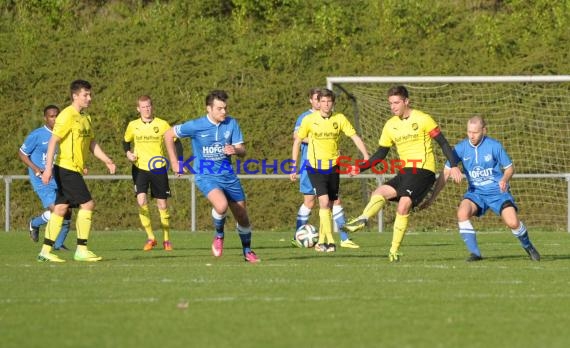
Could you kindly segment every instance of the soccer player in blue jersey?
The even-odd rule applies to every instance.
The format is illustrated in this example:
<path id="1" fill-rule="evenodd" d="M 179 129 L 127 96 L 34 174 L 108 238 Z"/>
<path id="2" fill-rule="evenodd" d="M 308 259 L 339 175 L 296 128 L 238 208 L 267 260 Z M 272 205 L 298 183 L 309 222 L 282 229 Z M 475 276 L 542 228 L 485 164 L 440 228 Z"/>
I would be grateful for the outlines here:
<path id="1" fill-rule="evenodd" d="M 483 259 L 477 243 L 475 231 L 470 221 L 471 216 L 483 216 L 488 209 L 501 216 L 506 225 L 510 228 L 514 236 L 518 238 L 522 247 L 533 261 L 540 261 L 540 254 L 532 244 L 526 227 L 522 221 L 518 218 L 517 209 L 514 198 L 510 192 L 509 181 L 514 173 L 513 163 L 501 143 L 494 139 L 486 136 L 487 131 L 485 120 L 479 116 L 475 116 L 469 119 L 467 126 L 467 138 L 458 143 L 455 147 L 458 158 L 463 164 L 464 173 L 468 182 L 468 188 L 458 208 L 457 213 L 459 232 L 470 254 L 467 262 L 478 261 Z M 449 175 L 449 163 L 445 165 L 444 173 L 446 180 Z"/>
<path id="2" fill-rule="evenodd" d="M 37 243 L 39 239 L 39 229 L 48 222 L 53 209 L 57 190 L 57 186 L 53 177 L 46 186 L 42 184 L 41 175 L 45 168 L 46 161 L 47 145 L 51 137 L 52 131 L 56 118 L 60 111 L 58 107 L 54 105 L 49 105 L 44 108 L 43 114 L 44 116 L 44 126 L 34 130 L 27 136 L 18 153 L 21 160 L 28 168 L 30 182 L 35 192 L 40 199 L 45 210 L 42 214 L 32 218 L 29 223 L 30 238 Z M 63 222 L 60 233 L 55 241 L 54 248 L 56 250 L 62 249 L 67 250 L 64 244 L 65 240 L 70 228 L 71 210 L 68 210 Z"/>
<path id="3" fill-rule="evenodd" d="M 300 187 L 300 191 L 304 196 L 304 200 L 298 210 L 296 224 L 296 230 L 308 222 L 310 217 L 311 211 L 314 206 L 316 198 L 315 190 L 312 185 L 309 178 L 308 171 L 302 171 L 299 179 Z M 343 228 L 345 223 L 345 219 L 343 209 L 339 198 L 333 203 L 332 213 L 333 219 L 339 231 L 341 240 L 340 247 L 358 249 L 359 245 L 353 242 Z M 295 137 L 303 119 L 308 115 L 319 110 L 319 104 L 318 95 L 321 90 L 320 88 L 313 88 L 309 90 L 309 101 L 312 107 L 298 116 L 295 125 L 293 139 Z M 308 138 L 302 139 L 300 150 L 300 159 L 301 163 L 307 160 Z M 294 233 L 291 243 L 294 247 L 302 247 L 301 243 L 297 241 Z"/>
<path id="4" fill-rule="evenodd" d="M 231 165 L 231 156 L 244 156 L 246 151 L 241 130 L 236 120 L 228 114 L 227 104 L 228 96 L 226 92 L 221 90 L 215 90 L 206 95 L 206 115 L 173 127 L 166 131 L 164 138 L 172 170 L 179 176 L 184 168 L 195 175 L 196 185 L 213 206 L 212 215 L 216 233 L 211 247 L 213 255 L 217 257 L 222 256 L 224 240 L 224 228 L 228 207 L 237 221 L 237 231 L 241 241 L 245 261 L 256 264 L 260 260 L 251 248 L 251 241 L 252 231 L 246 207 L 245 194 L 240 181 Z M 183 163 L 177 158 L 175 149 L 174 138 L 191 138 L 192 142 L 193 156 Z M 192 162 L 192 168 L 187 167 Z"/>

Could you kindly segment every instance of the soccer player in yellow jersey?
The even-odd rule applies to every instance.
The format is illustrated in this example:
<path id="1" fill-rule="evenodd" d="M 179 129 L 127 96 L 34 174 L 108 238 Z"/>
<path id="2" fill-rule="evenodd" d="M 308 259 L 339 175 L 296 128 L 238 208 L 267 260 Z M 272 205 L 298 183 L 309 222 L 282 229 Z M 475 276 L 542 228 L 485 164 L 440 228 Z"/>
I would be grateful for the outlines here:
<path id="1" fill-rule="evenodd" d="M 128 160 L 132 162 L 132 175 L 136 197 L 139 208 L 139 217 L 142 225 L 147 235 L 147 240 L 143 248 L 144 251 L 151 251 L 157 243 L 152 227 L 148 204 L 147 193 L 150 187 L 151 197 L 156 199 L 163 235 L 163 248 L 167 251 L 172 251 L 172 245 L 169 236 L 169 214 L 167 204 L 167 198 L 171 196 L 168 179 L 168 171 L 166 165 L 166 151 L 163 139 L 164 134 L 170 127 L 167 121 L 153 116 L 153 107 L 151 97 L 147 95 L 143 95 L 138 98 L 137 107 L 140 117 L 130 122 L 125 130 L 123 146 Z M 182 153 L 181 146 L 177 148 L 179 157 Z"/>
<path id="2" fill-rule="evenodd" d="M 69 207 L 79 207 L 76 219 L 77 241 L 77 248 L 73 258 L 77 261 L 98 261 L 102 259 L 87 248 L 87 244 L 91 228 L 92 216 L 95 204 L 83 178 L 85 168 L 85 162 L 90 151 L 107 166 L 110 173 L 114 175 L 116 168 L 114 162 L 108 157 L 95 140 L 90 116 L 81 112 L 91 104 L 91 86 L 89 82 L 82 80 L 76 80 L 71 83 L 70 88 L 72 103 L 58 114 L 48 145 L 45 169 L 42 175 L 42 183 L 47 185 L 53 173 L 58 189 L 54 208 L 46 228 L 44 242 L 37 260 L 43 262 L 66 262 L 51 252 L 55 241 L 61 228 L 64 217 Z M 55 149 L 59 143 L 59 152 L 54 164 Z"/>
<path id="3" fill-rule="evenodd" d="M 333 202 L 338 199 L 340 176 L 337 162 L 339 155 L 338 143 L 341 133 L 351 138 L 366 161 L 369 157 L 366 147 L 347 118 L 342 114 L 334 112 L 335 95 L 331 90 L 323 89 L 318 94 L 320 109 L 307 116 L 303 119 L 295 137 L 292 149 L 292 166 L 297 169 L 289 176 L 293 182 L 297 179 L 297 172 L 307 171 L 319 203 L 319 217 L 320 221 L 319 240 L 314 249 L 319 252 L 336 252 L 336 245 L 332 233 L 332 210 Z M 309 140 L 307 155 L 308 164 L 299 162 L 299 148 L 304 138 Z"/>
<path id="4" fill-rule="evenodd" d="M 432 145 L 432 139 L 436 140 L 447 158 L 451 164 L 450 174 L 454 181 L 460 182 L 462 175 L 457 166 L 457 160 L 451 147 L 438 126 L 431 116 L 418 110 L 411 108 L 407 89 L 403 86 L 395 86 L 388 90 L 388 101 L 393 115 L 384 126 L 379 141 L 379 147 L 366 164 L 352 167 L 351 174 L 356 175 L 361 171 L 369 168 L 383 160 L 392 146 L 396 146 L 400 162 L 404 164 L 395 177 L 378 187 L 372 194 L 369 202 L 360 216 L 348 222 L 344 227 L 348 230 L 354 232 L 363 228 L 369 218 L 377 214 L 379 210 L 383 208 L 389 199 L 398 203 L 389 258 L 390 262 L 399 262 L 401 255 L 399 251 L 407 226 L 410 210 L 419 203 L 426 195 L 435 181 L 435 160 Z"/>

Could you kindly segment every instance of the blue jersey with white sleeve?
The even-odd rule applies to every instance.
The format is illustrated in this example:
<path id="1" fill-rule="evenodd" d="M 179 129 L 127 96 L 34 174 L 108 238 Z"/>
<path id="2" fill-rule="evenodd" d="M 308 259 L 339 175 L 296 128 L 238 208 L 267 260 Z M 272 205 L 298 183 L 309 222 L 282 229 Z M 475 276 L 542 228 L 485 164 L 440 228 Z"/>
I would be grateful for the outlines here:
<path id="1" fill-rule="evenodd" d="M 294 129 L 295 134 L 298 130 L 301 124 L 303 119 L 308 115 L 314 112 L 314 110 L 310 109 L 306 111 L 299 115 L 296 121 Z M 302 142 L 300 148 L 300 163 L 302 163 L 307 159 L 307 155 L 308 145 L 307 143 Z"/>
<path id="2" fill-rule="evenodd" d="M 499 195 L 502 193 L 498 184 L 503 176 L 503 170 L 513 165 L 512 162 L 505 149 L 499 141 L 490 137 L 484 136 L 481 141 L 477 146 L 472 145 L 467 137 L 455 146 L 455 150 L 458 157 L 463 166 L 469 185 L 468 192 L 472 192 L 484 195 Z M 445 167 L 449 167 L 449 162 L 447 162 Z"/>
<path id="3" fill-rule="evenodd" d="M 307 170 L 302 170 L 300 173 L 299 184 L 300 182 L 300 192 L 306 195 L 314 195 L 315 193 L 314 189 L 310 181 Z M 304 142 L 301 142 L 300 150 L 299 164 L 307 163 L 308 144 Z M 294 133 L 297 132 L 304 118 L 314 112 L 315 110 L 309 109 L 298 116 L 295 124 Z"/>
<path id="4" fill-rule="evenodd" d="M 47 149 L 52 133 L 45 125 L 32 131 L 26 138 L 20 149 L 22 153 L 29 157 L 31 161 L 43 171 L 45 167 L 47 155 Z M 30 168 L 28 168 L 28 172 L 30 179 L 30 181 L 34 189 L 43 185 L 40 177 L 36 177 L 34 171 Z M 58 188 L 53 177 L 49 181 L 48 185 L 54 189 Z"/>
<path id="5" fill-rule="evenodd" d="M 217 124 L 211 121 L 207 115 L 197 119 L 189 121 L 173 127 L 176 137 L 181 138 L 190 137 L 192 142 L 193 157 L 192 162 L 192 169 L 197 176 L 203 175 L 226 176 L 236 177 L 234 169 L 232 167 L 231 156 L 225 154 L 224 149 L 225 145 L 236 145 L 244 143 L 243 136 L 240 128 L 236 120 L 232 116 L 227 116 L 223 122 Z"/>

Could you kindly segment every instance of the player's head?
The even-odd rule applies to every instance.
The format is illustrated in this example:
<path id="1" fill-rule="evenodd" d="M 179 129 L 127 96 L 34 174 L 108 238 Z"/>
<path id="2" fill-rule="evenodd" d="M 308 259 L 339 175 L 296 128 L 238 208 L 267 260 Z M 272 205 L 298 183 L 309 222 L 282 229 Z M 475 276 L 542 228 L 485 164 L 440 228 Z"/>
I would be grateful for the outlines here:
<path id="1" fill-rule="evenodd" d="M 142 118 L 144 119 L 148 119 L 152 118 L 152 100 L 150 96 L 146 95 L 142 95 L 138 98 L 137 105 L 137 110 Z"/>
<path id="2" fill-rule="evenodd" d="M 92 88 L 90 83 L 84 80 L 76 80 L 71 83 L 70 88 L 72 103 L 75 106 L 81 111 L 81 109 L 86 108 L 90 105 L 91 101 L 91 88 Z"/>
<path id="3" fill-rule="evenodd" d="M 467 135 L 471 144 L 476 146 L 480 143 L 482 139 L 485 135 L 487 130 L 486 127 L 486 122 L 482 116 L 473 116 L 468 120 L 467 127 Z"/>
<path id="4" fill-rule="evenodd" d="M 214 90 L 207 95 L 206 100 L 206 106 L 208 114 L 211 120 L 218 123 L 222 122 L 226 119 L 227 111 L 227 101 L 229 98 L 228 94 L 222 90 Z"/>
<path id="5" fill-rule="evenodd" d="M 330 90 L 325 88 L 320 91 L 317 96 L 318 97 L 319 107 L 322 115 L 329 115 L 331 114 L 334 107 L 335 100 L 335 96 L 334 92 Z"/>
<path id="6" fill-rule="evenodd" d="M 387 94 L 390 107 L 393 114 L 397 116 L 402 116 L 407 115 L 408 108 L 409 104 L 409 97 L 408 90 L 404 86 L 400 85 L 398 86 L 394 86 L 389 89 Z"/>
<path id="7" fill-rule="evenodd" d="M 311 105 L 311 109 L 317 111 L 315 110 L 319 110 L 319 103 L 318 96 L 321 91 L 321 88 L 318 88 L 314 87 L 316 88 L 311 88 L 308 93 L 309 101 Z"/>
<path id="8" fill-rule="evenodd" d="M 60 109 L 55 105 L 49 105 L 44 108 L 43 113 L 45 125 L 51 130 L 53 127 L 55 123 L 56 118 L 60 111 Z"/>

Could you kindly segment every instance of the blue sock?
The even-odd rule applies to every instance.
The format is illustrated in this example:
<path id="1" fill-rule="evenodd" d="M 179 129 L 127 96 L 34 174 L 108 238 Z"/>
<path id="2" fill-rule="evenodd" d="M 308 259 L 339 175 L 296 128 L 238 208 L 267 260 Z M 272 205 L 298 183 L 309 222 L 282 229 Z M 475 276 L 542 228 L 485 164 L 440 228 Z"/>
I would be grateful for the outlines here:
<path id="1" fill-rule="evenodd" d="M 512 233 L 517 237 L 520 242 L 521 246 L 526 249 L 527 248 L 531 245 L 527 229 L 523 222 L 521 221 L 518 229 L 512 230 Z"/>
<path id="2" fill-rule="evenodd" d="M 458 223 L 459 227 L 459 232 L 469 252 L 478 256 L 481 256 L 481 253 L 478 247 L 475 231 L 470 221 L 466 220 L 467 221 L 462 221 Z"/>
<path id="3" fill-rule="evenodd" d="M 308 223 L 310 217 L 311 211 L 311 209 L 310 209 L 303 204 L 302 204 L 299 209 L 297 215 L 296 226 L 296 230 L 297 230 L 302 226 Z"/>
<path id="4" fill-rule="evenodd" d="M 219 238 L 224 238 L 224 227 L 226 218 L 225 214 L 221 215 L 217 213 L 213 208 L 212 211 L 212 217 L 214 225 L 216 232 L 216 237 Z"/>
<path id="5" fill-rule="evenodd" d="M 32 218 L 31 223 L 32 227 L 37 228 L 39 228 L 44 225 L 48 223 L 47 222 L 43 217 L 43 214 Z"/>
<path id="6" fill-rule="evenodd" d="M 244 255 L 248 252 L 252 251 L 251 250 L 251 236 L 252 238 L 251 228 L 249 227 L 246 228 L 241 226 L 237 223 L 237 229 L 242 245 Z"/>
<path id="7" fill-rule="evenodd" d="M 70 229 L 71 220 L 64 220 L 59 234 L 54 244 L 54 249 L 59 249 L 62 247 Z"/>
<path id="8" fill-rule="evenodd" d="M 479 250 L 476 238 L 476 234 L 474 233 L 460 233 L 461 236 L 469 252 L 478 256 L 481 256 L 480 250 Z"/>
<path id="9" fill-rule="evenodd" d="M 338 228 L 341 241 L 345 241 L 345 240 L 349 239 L 349 235 L 343 229 L 343 228 L 345 224 L 346 223 L 342 206 L 338 205 L 333 205 L 332 213 L 333 215 L 333 219 L 336 224 Z"/>

